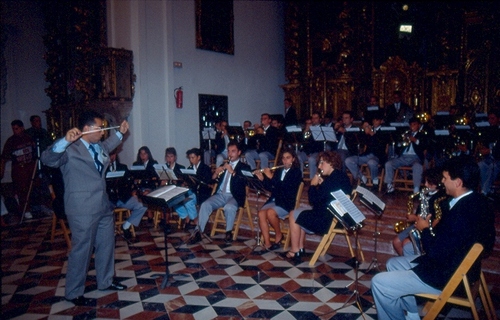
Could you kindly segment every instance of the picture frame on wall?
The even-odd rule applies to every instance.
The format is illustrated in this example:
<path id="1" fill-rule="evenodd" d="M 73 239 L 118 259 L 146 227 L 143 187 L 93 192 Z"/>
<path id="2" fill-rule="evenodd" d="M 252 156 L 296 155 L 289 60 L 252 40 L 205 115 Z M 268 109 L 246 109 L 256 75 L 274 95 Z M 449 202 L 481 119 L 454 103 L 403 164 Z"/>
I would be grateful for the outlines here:
<path id="1" fill-rule="evenodd" d="M 234 24 L 233 5 L 233 0 L 196 0 L 196 48 L 227 54 L 234 55 L 234 39 L 233 28 Z"/>

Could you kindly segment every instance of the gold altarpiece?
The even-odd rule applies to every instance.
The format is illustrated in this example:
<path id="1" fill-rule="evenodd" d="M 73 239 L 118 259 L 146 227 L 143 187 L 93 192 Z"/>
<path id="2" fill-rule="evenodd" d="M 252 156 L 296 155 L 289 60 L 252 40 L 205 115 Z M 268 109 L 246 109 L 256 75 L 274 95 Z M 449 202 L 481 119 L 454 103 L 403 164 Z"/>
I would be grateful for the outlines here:
<path id="1" fill-rule="evenodd" d="M 436 14 L 436 18 L 446 16 L 460 25 L 456 28 L 444 27 L 436 31 L 433 39 L 434 55 L 428 59 L 434 63 L 430 68 L 429 63 L 424 67 L 415 62 L 398 55 L 388 56 L 380 63 L 375 62 L 375 48 L 379 44 L 373 33 L 378 3 L 366 1 L 320 4 L 329 11 L 326 17 L 329 29 L 316 27 L 318 15 L 315 3 L 290 0 L 286 2 L 285 15 L 285 75 L 288 83 L 281 85 L 287 98 L 291 98 L 301 121 L 309 117 L 312 111 L 331 112 L 338 117 L 343 110 L 352 110 L 360 117 L 370 95 L 379 96 L 379 106 L 384 107 L 392 102 L 392 93 L 396 90 L 402 91 L 404 100 L 418 112 L 424 111 L 431 115 L 439 111 L 448 110 L 450 106 L 457 105 L 468 115 L 478 112 L 485 112 L 491 107 L 500 105 L 500 61 L 493 59 L 494 53 L 500 54 L 500 24 L 485 4 L 479 4 L 473 9 L 453 8 L 458 15 L 451 14 L 448 7 L 442 7 L 444 14 Z"/>

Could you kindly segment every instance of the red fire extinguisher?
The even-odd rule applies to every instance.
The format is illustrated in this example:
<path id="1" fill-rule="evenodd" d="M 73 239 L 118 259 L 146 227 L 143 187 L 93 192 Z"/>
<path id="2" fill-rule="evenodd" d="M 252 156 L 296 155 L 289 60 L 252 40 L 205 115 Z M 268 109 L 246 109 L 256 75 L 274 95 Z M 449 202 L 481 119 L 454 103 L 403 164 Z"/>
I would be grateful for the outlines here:
<path id="1" fill-rule="evenodd" d="M 177 108 L 181 109 L 183 105 L 183 94 L 182 87 L 181 87 L 174 89 L 174 93 L 176 104 L 176 108 Z"/>

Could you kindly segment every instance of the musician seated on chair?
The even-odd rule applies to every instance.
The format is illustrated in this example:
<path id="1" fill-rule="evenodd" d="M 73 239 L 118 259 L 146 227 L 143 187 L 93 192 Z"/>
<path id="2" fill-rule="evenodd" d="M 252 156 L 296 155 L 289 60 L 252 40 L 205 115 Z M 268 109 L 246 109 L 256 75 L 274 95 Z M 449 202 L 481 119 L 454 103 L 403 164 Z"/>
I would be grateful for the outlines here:
<path id="1" fill-rule="evenodd" d="M 306 162 L 308 163 L 310 179 L 312 179 L 316 175 L 317 169 L 317 162 L 318 154 L 322 151 L 324 151 L 324 145 L 323 141 L 316 141 L 310 129 L 311 127 L 315 127 L 319 128 L 321 125 L 321 114 L 318 112 L 313 112 L 311 116 L 311 122 L 310 126 L 306 127 L 304 131 L 305 138 L 304 139 L 303 150 L 298 153 L 299 160 L 302 164 Z"/>
<path id="2" fill-rule="evenodd" d="M 181 169 L 185 169 L 185 166 L 182 165 L 177 163 L 177 153 L 175 148 L 173 147 L 167 147 L 165 151 L 165 164 L 167 168 L 173 171 L 176 176 L 179 180 L 175 181 L 174 180 L 174 184 L 179 185 L 183 184 L 181 179 L 180 179 L 182 174 Z"/>
<path id="3" fill-rule="evenodd" d="M 490 125 L 486 131 L 487 134 L 483 135 L 485 138 L 481 141 L 477 147 L 476 155 L 478 159 L 478 163 L 481 174 L 481 190 L 483 194 L 492 197 L 492 187 L 494 182 L 499 175 L 500 171 L 500 141 L 498 141 L 500 134 L 500 109 L 493 109 L 488 112 L 488 121 Z"/>
<path id="4" fill-rule="evenodd" d="M 245 153 L 245 158 L 248 164 L 252 170 L 255 170 L 257 166 L 256 164 L 256 160 L 260 160 L 260 168 L 265 168 L 269 167 L 269 160 L 273 160 L 278 147 L 279 141 L 279 130 L 271 125 L 271 116 L 267 113 L 263 113 L 261 116 L 261 124 L 264 131 L 262 134 L 256 132 L 255 136 L 258 141 L 257 145 L 257 149 L 248 149 Z"/>
<path id="5" fill-rule="evenodd" d="M 390 160 L 385 163 L 385 174 L 384 181 L 387 186 L 387 194 L 391 194 L 395 191 L 394 184 L 394 177 L 396 169 L 403 166 L 412 166 L 413 191 L 416 193 L 420 191 L 420 187 L 422 180 L 422 174 L 424 166 L 425 155 L 424 154 L 428 146 L 427 132 L 422 129 L 422 124 L 418 118 L 414 117 L 409 120 L 409 124 L 410 128 L 405 135 L 405 146 L 401 149 L 398 157 Z"/>
<path id="6" fill-rule="evenodd" d="M 340 156 L 336 153 L 332 151 L 328 151 L 319 153 L 318 160 L 318 173 L 313 177 L 308 192 L 309 202 L 312 207 L 299 208 L 290 212 L 289 220 L 291 240 L 291 250 L 286 253 L 285 257 L 299 263 L 304 252 L 304 242 L 306 233 L 313 233 L 323 235 L 327 233 L 333 220 L 333 214 L 327 209 L 329 204 L 333 199 L 331 192 L 341 190 L 349 196 L 353 190 L 349 179 L 346 173 L 342 171 Z"/>
<path id="7" fill-rule="evenodd" d="M 411 196 L 410 197 L 408 206 L 409 210 L 406 223 L 407 227 L 396 236 L 393 241 L 393 247 L 400 256 L 418 255 L 422 254 L 420 236 L 414 225 L 417 220 L 417 216 L 421 215 L 426 217 L 428 214 L 432 215 L 433 223 L 432 222 L 434 228 L 441 218 L 442 215 L 447 208 L 447 207 L 441 204 L 447 197 L 444 189 L 441 185 L 442 174 L 440 169 L 436 168 L 430 168 L 423 172 L 423 178 L 425 182 L 425 189 Z M 412 212 L 413 206 L 413 198 L 418 196 L 420 202 L 415 213 Z M 438 210 L 435 209 L 437 205 Z"/>
<path id="8" fill-rule="evenodd" d="M 125 239 L 132 239 L 132 234 L 130 230 L 130 226 L 138 227 L 143 217 L 147 210 L 147 207 L 141 202 L 139 200 L 136 193 L 136 189 L 129 171 L 127 165 L 123 164 L 119 161 L 116 148 L 109 154 L 110 160 L 110 164 L 107 170 L 107 172 L 125 171 L 125 175 L 121 178 L 107 179 L 107 190 L 111 203 L 112 201 L 114 207 L 124 208 L 130 210 L 131 214 L 121 226 Z"/>
<path id="9" fill-rule="evenodd" d="M 246 194 L 246 179 L 241 170 L 250 171 L 250 167 L 239 160 L 241 152 L 238 147 L 238 142 L 232 139 L 228 145 L 228 158 L 229 162 L 224 164 L 216 169 L 211 179 L 218 179 L 215 193 L 209 198 L 201 204 L 199 215 L 199 220 L 192 239 L 189 243 L 196 243 L 201 241 L 201 233 L 204 232 L 205 228 L 210 216 L 215 209 L 223 207 L 226 223 L 226 231 L 225 242 L 232 242 L 232 231 L 236 215 L 238 208 L 245 206 Z"/>
<path id="10" fill-rule="evenodd" d="M 372 278 L 371 287 L 379 319 L 406 319 L 419 319 L 417 304 L 414 295 L 424 293 L 439 295 L 475 242 L 483 245 L 486 255 L 490 253 L 493 247 L 495 239 L 494 212 L 488 205 L 486 198 L 477 192 L 480 179 L 478 166 L 472 159 L 452 158 L 445 163 L 442 170 L 442 182 L 447 193 L 451 198 L 448 204 L 450 209 L 442 218 L 436 228 L 432 227 L 431 214 L 425 219 L 417 216 L 416 228 L 420 231 L 424 255 L 393 257 L 386 262 L 387 272 L 379 273 Z M 471 283 L 479 279 L 481 268 L 481 262 L 479 258 L 472 267 L 468 274 L 468 278 Z"/>
<path id="11" fill-rule="evenodd" d="M 272 173 L 270 168 L 254 171 L 254 173 L 260 181 L 263 181 L 264 188 L 272 193 L 268 200 L 258 212 L 259 223 L 266 250 L 276 250 L 280 248 L 283 237 L 281 232 L 279 219 L 285 219 L 288 215 L 290 211 L 294 209 L 299 186 L 302 181 L 302 174 L 298 160 L 295 153 L 292 149 L 284 149 L 282 156 L 282 163 L 283 167 L 279 168 Z M 275 241 L 271 245 L 269 230 L 269 223 L 275 231 Z"/>
<path id="12" fill-rule="evenodd" d="M 364 150 L 359 150 L 359 155 L 353 155 L 346 158 L 345 165 L 351 173 L 356 182 L 360 176 L 362 184 L 367 184 L 367 177 L 360 171 L 362 164 L 366 164 L 369 168 L 373 185 L 373 190 L 377 190 L 380 182 L 378 178 L 378 168 L 379 164 L 383 165 L 387 159 L 386 148 L 390 138 L 381 131 L 383 116 L 381 112 L 372 113 L 372 126 L 367 125 L 363 126 L 364 134 L 359 135 L 365 146 Z"/>
<path id="13" fill-rule="evenodd" d="M 157 178 L 158 176 L 154 167 L 154 165 L 159 163 L 154 159 L 150 150 L 148 146 L 143 146 L 138 149 L 136 160 L 133 164 L 133 166 L 144 166 L 145 173 L 143 177 L 141 177 L 140 182 L 138 181 L 139 190 L 141 191 L 142 195 L 146 195 L 157 187 Z"/>

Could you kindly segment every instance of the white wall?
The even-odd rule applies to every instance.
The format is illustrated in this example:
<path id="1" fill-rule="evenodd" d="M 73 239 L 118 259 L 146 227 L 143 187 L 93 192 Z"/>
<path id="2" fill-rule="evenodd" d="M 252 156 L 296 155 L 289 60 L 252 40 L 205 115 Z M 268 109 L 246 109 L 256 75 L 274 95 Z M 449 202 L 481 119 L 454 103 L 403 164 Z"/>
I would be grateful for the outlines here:
<path id="1" fill-rule="evenodd" d="M 47 66 L 43 57 L 45 50 L 42 39 L 45 32 L 43 28 L 43 18 L 39 3 L 35 1 L 3 1 L 2 6 L 1 18 L 2 28 L 7 37 L 4 49 L 4 54 L 6 62 L 6 73 L 0 76 L 6 76 L 7 88 L 5 94 L 5 104 L 0 105 L 1 117 L 1 148 L 3 149 L 6 140 L 13 134 L 10 125 L 11 121 L 17 119 L 22 120 L 26 128 L 30 127 L 29 117 L 34 114 L 41 116 L 43 126 L 46 127 L 46 118 L 42 111 L 50 109 L 50 100 L 46 95 L 44 91 L 48 84 L 45 80 L 44 72 Z M 2 182 L 10 182 L 10 162 L 9 162 Z"/>
<path id="2" fill-rule="evenodd" d="M 186 164 L 185 151 L 190 148 L 199 146 L 198 135 L 198 94 L 227 95 L 229 104 L 229 122 L 239 122 L 248 119 L 253 122 L 258 121 L 262 112 L 277 113 L 283 112 L 283 93 L 279 85 L 285 83 L 284 66 L 283 4 L 279 1 L 234 1 L 234 31 L 235 55 L 229 55 L 195 48 L 195 0 L 107 0 L 108 46 L 133 50 L 135 72 L 137 76 L 136 89 L 130 121 L 130 135 L 125 142 L 120 158 L 125 163 L 129 165 L 134 161 L 137 150 L 144 145 L 148 145 L 157 161 L 164 161 L 164 149 L 169 146 L 177 147 L 180 163 Z M 8 69 L 7 103 L 1 106 L 2 146 L 11 133 L 10 122 L 19 117 L 29 128 L 29 115 L 40 114 L 46 127 L 42 111 L 50 108 L 50 100 L 43 91 L 47 86 L 44 75 L 46 65 L 43 56 L 45 49 L 43 45 L 43 18 L 36 1 L 4 1 L 3 8 L 9 14 L 2 13 L 2 22 L 12 26 L 15 33 L 10 35 L 5 49 Z M 172 91 L 181 85 L 184 91 L 184 109 L 176 109 Z M 183 62 L 183 69 L 173 68 L 173 61 Z"/>
<path id="3" fill-rule="evenodd" d="M 234 31 L 235 55 L 230 55 L 195 48 L 195 1 L 160 1 L 152 0 L 140 1 L 108 0 L 108 46 L 134 51 L 134 64 L 137 77 L 136 90 L 132 115 L 129 119 L 131 126 L 131 135 L 125 143 L 121 156 L 123 162 L 130 164 L 141 145 L 148 145 L 157 161 L 163 161 L 164 151 L 167 146 L 175 146 L 179 155 L 179 162 L 187 164 L 184 154 L 187 149 L 199 146 L 198 135 L 198 94 L 228 95 L 230 122 L 258 121 L 262 112 L 277 113 L 283 112 L 283 93 L 279 85 L 284 83 L 284 47 L 282 2 L 273 1 L 234 1 Z M 184 109 L 176 109 L 172 91 L 180 85 L 184 91 Z M 183 68 L 173 68 L 173 61 L 182 62 Z"/>

